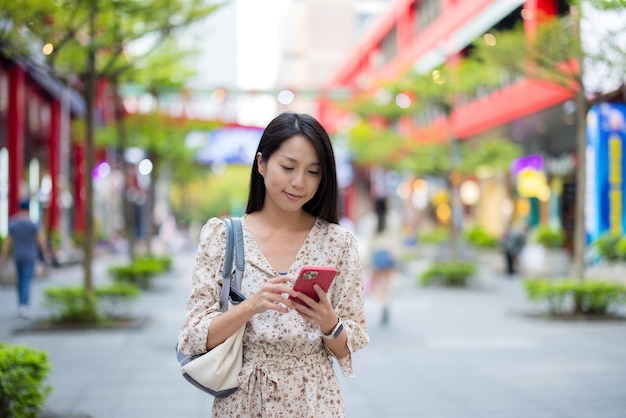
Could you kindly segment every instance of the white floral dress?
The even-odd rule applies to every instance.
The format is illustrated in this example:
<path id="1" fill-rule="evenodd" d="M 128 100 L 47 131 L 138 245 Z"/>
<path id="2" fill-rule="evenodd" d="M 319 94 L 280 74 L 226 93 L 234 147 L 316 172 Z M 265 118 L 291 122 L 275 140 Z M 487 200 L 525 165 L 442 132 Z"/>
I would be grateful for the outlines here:
<path id="1" fill-rule="evenodd" d="M 326 348 L 318 325 L 310 325 L 295 310 L 285 314 L 269 311 L 256 315 L 247 323 L 244 338 L 244 356 L 243 369 L 239 376 L 239 390 L 227 397 L 214 399 L 212 417 L 299 417 L 344 417 L 345 413 L 339 384 L 332 365 L 332 352 Z M 361 268 L 356 241 L 353 235 L 336 224 L 329 223 L 318 218 L 301 247 L 287 274 L 294 278 L 303 265 L 336 266 L 338 273 L 328 292 L 331 302 L 347 333 L 348 345 L 351 354 L 337 361 L 340 369 L 345 376 L 353 376 L 352 354 L 366 345 L 369 340 L 363 307 L 363 290 Z M 206 351 L 205 345 L 211 322 L 220 312 L 221 275 L 225 248 L 225 226 L 219 218 L 212 218 L 203 227 L 193 270 L 192 292 L 187 305 L 187 314 L 179 336 L 179 348 L 183 353 L 197 355 Z M 247 296 L 255 294 L 267 280 L 279 276 L 261 252 L 246 226 L 244 217 L 242 221 L 245 253 L 245 270 L 241 288 L 243 294 Z"/>

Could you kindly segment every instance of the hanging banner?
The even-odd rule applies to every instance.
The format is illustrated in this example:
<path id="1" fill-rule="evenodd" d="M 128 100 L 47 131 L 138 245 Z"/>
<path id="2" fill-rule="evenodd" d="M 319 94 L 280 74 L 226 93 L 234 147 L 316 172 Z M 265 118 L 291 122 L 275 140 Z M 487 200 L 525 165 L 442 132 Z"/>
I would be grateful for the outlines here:
<path id="1" fill-rule="evenodd" d="M 198 141 L 202 144 L 199 148 L 196 157 L 199 162 L 206 164 L 213 164 L 218 163 L 252 165 L 261 136 L 263 132 L 263 128 L 239 126 L 228 126 L 205 132 L 194 132 L 192 136 L 199 136 L 199 139 L 193 138 L 194 141 Z M 188 135 L 187 141 L 190 140 Z"/>
<path id="2" fill-rule="evenodd" d="M 544 171 L 544 157 L 540 154 L 533 154 L 531 155 L 527 155 L 516 159 L 512 161 L 510 168 L 512 174 L 517 175 L 521 172 L 525 170 L 538 171 Z"/>
<path id="3" fill-rule="evenodd" d="M 603 103 L 592 106 L 587 116 L 586 177 L 585 214 L 585 226 L 588 242 L 593 242 L 601 235 L 607 232 L 623 235 L 626 228 L 625 202 L 626 190 L 624 179 L 626 160 L 625 156 L 626 132 L 626 105 L 620 104 Z"/>
<path id="4" fill-rule="evenodd" d="M 544 196 L 548 187 L 545 173 L 542 171 L 537 171 L 530 169 L 524 169 L 519 172 L 517 178 L 517 186 L 518 194 L 523 197 L 535 197 L 540 198 Z"/>

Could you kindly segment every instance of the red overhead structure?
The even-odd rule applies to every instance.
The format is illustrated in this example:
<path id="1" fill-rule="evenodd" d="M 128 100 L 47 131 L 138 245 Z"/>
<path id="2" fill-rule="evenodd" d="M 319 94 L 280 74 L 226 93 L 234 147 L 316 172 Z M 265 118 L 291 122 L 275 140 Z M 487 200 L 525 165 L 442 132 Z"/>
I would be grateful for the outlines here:
<path id="1" fill-rule="evenodd" d="M 325 85 L 324 90 L 342 89 L 346 88 L 364 91 L 374 89 L 382 83 L 395 79 L 414 67 L 428 71 L 453 56 L 513 12 L 523 6 L 523 22 L 530 37 L 539 21 L 558 14 L 559 0 L 502 1 L 498 0 L 402 0 L 396 2 L 376 23 L 371 30 L 361 41 Z M 457 108 L 452 117 L 455 132 L 461 139 L 565 101 L 573 96 L 569 91 L 543 83 L 521 81 L 466 106 Z M 324 99 L 319 101 L 319 113 L 321 121 L 331 132 L 341 128 L 346 113 L 335 108 L 330 100 Z M 516 18 L 522 21 L 522 12 Z"/>

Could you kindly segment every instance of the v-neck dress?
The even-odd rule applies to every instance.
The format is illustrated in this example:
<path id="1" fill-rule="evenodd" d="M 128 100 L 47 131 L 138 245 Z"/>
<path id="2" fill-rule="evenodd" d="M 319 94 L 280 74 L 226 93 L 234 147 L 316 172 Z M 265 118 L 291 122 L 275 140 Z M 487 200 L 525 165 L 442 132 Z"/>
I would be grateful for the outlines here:
<path id="1" fill-rule="evenodd" d="M 323 342 L 319 326 L 308 324 L 295 310 L 282 314 L 272 310 L 256 315 L 247 323 L 243 340 L 243 369 L 239 376 L 239 390 L 225 398 L 214 398 L 212 417 L 296 417 L 301 418 L 344 417 L 345 413 L 339 383 L 333 369 L 333 358 L 345 376 L 354 376 L 352 354 L 366 345 L 369 341 L 363 305 L 363 290 L 361 266 L 356 239 L 351 233 L 339 226 L 317 218 L 288 272 L 294 278 L 303 265 L 335 266 L 338 272 L 328 292 L 333 308 L 344 324 L 350 355 L 337 360 Z M 225 248 L 225 226 L 219 218 L 211 218 L 202 228 L 192 275 L 192 292 L 187 304 L 187 312 L 178 340 L 180 350 L 187 354 L 197 355 L 206 352 L 205 345 L 211 322 L 220 312 L 221 275 Z M 261 252 L 246 225 L 244 216 L 242 223 L 245 253 L 245 268 L 241 289 L 245 296 L 256 294 L 266 281 L 278 275 Z"/>

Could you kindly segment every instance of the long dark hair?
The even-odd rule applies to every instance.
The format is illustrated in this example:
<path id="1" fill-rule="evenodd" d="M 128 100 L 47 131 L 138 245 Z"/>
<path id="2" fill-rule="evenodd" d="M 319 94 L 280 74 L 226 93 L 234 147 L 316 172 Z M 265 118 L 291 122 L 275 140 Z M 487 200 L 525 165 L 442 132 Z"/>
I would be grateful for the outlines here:
<path id="1" fill-rule="evenodd" d="M 301 135 L 309 140 L 313 146 L 320 161 L 322 177 L 315 196 L 303 206 L 304 210 L 313 215 L 332 223 L 338 223 L 338 187 L 334 154 L 331 142 L 328 134 L 319 122 L 310 115 L 290 112 L 280 114 L 270 122 L 263 132 L 257 151 L 261 153 L 263 160 L 267 162 L 271 156 L 281 145 L 284 141 L 296 135 Z M 266 190 L 264 180 L 259 172 L 257 159 L 255 158 L 251 172 L 250 187 L 246 213 L 250 213 L 261 210 L 264 204 Z"/>

